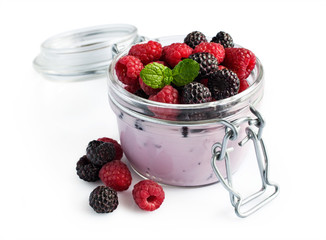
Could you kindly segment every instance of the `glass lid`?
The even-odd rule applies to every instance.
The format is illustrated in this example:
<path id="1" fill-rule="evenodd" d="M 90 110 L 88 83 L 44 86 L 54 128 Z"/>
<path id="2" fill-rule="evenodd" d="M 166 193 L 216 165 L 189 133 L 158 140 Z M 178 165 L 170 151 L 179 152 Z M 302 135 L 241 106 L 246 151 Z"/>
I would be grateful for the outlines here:
<path id="1" fill-rule="evenodd" d="M 68 81 L 91 79 L 104 76 L 113 56 L 118 52 L 129 46 L 138 42 L 142 41 L 142 37 L 139 36 L 136 27 L 128 24 L 111 24 L 107 25 L 96 26 L 74 30 L 56 35 L 44 41 L 41 46 L 41 50 L 38 56 L 33 60 L 34 69 L 49 79 Z"/>

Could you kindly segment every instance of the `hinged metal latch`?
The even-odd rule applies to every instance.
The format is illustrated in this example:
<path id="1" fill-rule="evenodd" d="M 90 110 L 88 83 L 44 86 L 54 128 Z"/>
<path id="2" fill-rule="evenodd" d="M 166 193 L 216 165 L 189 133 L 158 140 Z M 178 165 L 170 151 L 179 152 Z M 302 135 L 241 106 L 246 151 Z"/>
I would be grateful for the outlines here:
<path id="1" fill-rule="evenodd" d="M 225 135 L 221 143 L 215 143 L 212 147 L 212 153 L 211 164 L 215 174 L 225 189 L 229 191 L 231 203 L 235 209 L 236 214 L 240 217 L 246 217 L 255 212 L 276 197 L 279 192 L 279 186 L 276 184 L 269 181 L 268 173 L 269 163 L 264 143 L 262 137 L 262 133 L 265 123 L 259 112 L 250 105 L 250 110 L 257 118 L 253 118 L 247 117 L 236 121 L 232 123 L 224 120 L 218 121 L 225 126 Z M 244 199 L 233 187 L 232 174 L 229 157 L 227 150 L 228 141 L 230 140 L 235 141 L 238 137 L 238 126 L 244 122 L 248 122 L 249 126 L 245 128 L 246 137 L 238 143 L 242 146 L 252 139 L 255 150 L 259 170 L 262 183 L 262 188 Z M 253 200 L 256 199 L 264 193 L 268 187 L 274 188 L 272 193 L 265 197 L 257 203 L 256 203 L 247 210 L 243 210 L 243 206 L 249 203 Z M 217 166 L 215 161 L 221 161 L 225 160 L 226 176 L 225 180 Z M 253 129 L 253 125 L 258 128 L 257 134 Z"/>

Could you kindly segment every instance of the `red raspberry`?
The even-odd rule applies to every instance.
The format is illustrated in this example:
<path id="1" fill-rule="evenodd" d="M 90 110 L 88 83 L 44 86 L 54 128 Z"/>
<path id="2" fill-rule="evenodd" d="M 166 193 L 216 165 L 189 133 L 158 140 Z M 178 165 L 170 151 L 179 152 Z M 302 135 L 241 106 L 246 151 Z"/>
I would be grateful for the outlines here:
<path id="1" fill-rule="evenodd" d="M 239 92 L 237 93 L 239 93 L 245 90 L 249 87 L 249 84 L 247 80 L 245 79 L 241 80 L 240 81 L 240 85 Z"/>
<path id="2" fill-rule="evenodd" d="M 132 193 L 134 199 L 137 205 L 142 209 L 148 211 L 153 211 L 160 207 L 164 200 L 165 196 L 163 189 L 160 185 L 155 182 L 151 180 L 143 180 L 134 185 L 134 187 Z"/>
<path id="3" fill-rule="evenodd" d="M 160 61 L 155 61 L 155 62 L 163 65 L 168 67 L 168 64 L 166 62 L 162 61 L 158 60 Z"/>
<path id="4" fill-rule="evenodd" d="M 226 67 L 235 72 L 240 80 L 247 79 L 251 72 L 255 66 L 256 62 L 256 58 L 254 54 L 249 50 L 244 48 L 226 48 L 225 51 L 225 58 L 223 64 Z"/>
<path id="5" fill-rule="evenodd" d="M 139 58 L 144 65 L 145 65 L 151 62 L 159 60 L 162 54 L 162 47 L 160 43 L 154 41 L 150 41 L 146 43 L 142 43 L 132 46 L 130 50 L 129 51 L 129 55 L 135 56 L 135 57 Z"/>
<path id="6" fill-rule="evenodd" d="M 142 90 L 148 95 L 152 95 L 156 94 L 161 90 L 160 88 L 156 89 L 153 88 L 149 86 L 144 83 L 142 78 L 140 76 L 139 78 L 139 83 Z"/>
<path id="7" fill-rule="evenodd" d="M 110 143 L 113 143 L 115 150 L 115 156 L 114 160 L 121 160 L 121 159 L 123 155 L 123 151 L 121 145 L 115 140 L 110 138 L 104 137 L 100 138 L 96 140 L 99 141 Z"/>
<path id="8" fill-rule="evenodd" d="M 224 60 L 225 54 L 225 50 L 223 46 L 221 44 L 212 42 L 203 42 L 198 45 L 197 45 L 193 51 L 193 53 L 204 52 L 208 52 L 214 55 L 217 60 L 219 64 Z"/>
<path id="9" fill-rule="evenodd" d="M 179 102 L 179 95 L 177 90 L 175 89 L 170 85 L 167 85 L 161 89 L 156 95 L 151 95 L 149 98 L 149 100 L 165 103 L 178 104 Z"/>
<path id="10" fill-rule="evenodd" d="M 140 72 L 143 68 L 143 65 L 141 61 L 137 58 L 133 56 L 128 55 L 119 59 L 115 66 L 116 73 L 119 80 L 123 83 L 127 85 L 134 85 L 138 84 L 138 78 L 140 74 Z"/>
<path id="11" fill-rule="evenodd" d="M 124 89 L 133 94 L 138 90 L 140 89 L 140 85 L 134 84 L 136 85 L 126 85 L 125 84 Z"/>
<path id="12" fill-rule="evenodd" d="M 186 44 L 184 43 L 173 43 L 173 44 L 166 46 L 163 47 L 162 59 L 169 64 L 172 68 L 175 66 L 182 60 L 189 57 L 189 56 L 192 52 L 193 49 Z"/>
<path id="13" fill-rule="evenodd" d="M 225 66 L 221 65 L 219 65 L 218 68 L 218 70 L 221 70 L 227 68 Z"/>
<path id="14" fill-rule="evenodd" d="M 150 95 L 149 100 L 160 102 L 164 103 L 179 104 L 179 92 L 170 85 L 167 85 L 160 91 L 155 95 Z M 178 110 L 175 109 L 163 108 L 149 106 L 149 110 L 151 110 L 155 115 L 158 118 L 170 120 L 174 120 L 178 114 Z"/>
<path id="15" fill-rule="evenodd" d="M 99 172 L 99 176 L 102 181 L 106 186 L 111 188 L 117 191 L 123 191 L 128 189 L 131 184 L 132 180 L 131 174 L 126 164 L 119 160 L 113 160 L 102 167 Z"/>

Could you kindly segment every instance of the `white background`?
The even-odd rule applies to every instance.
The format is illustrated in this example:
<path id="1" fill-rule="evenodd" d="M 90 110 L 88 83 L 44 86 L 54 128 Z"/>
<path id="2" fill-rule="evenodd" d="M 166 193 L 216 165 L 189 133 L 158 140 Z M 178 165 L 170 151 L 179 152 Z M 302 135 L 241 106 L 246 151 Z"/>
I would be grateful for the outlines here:
<path id="1" fill-rule="evenodd" d="M 24 1 L 0 0 L 0 102 L 1 106 L 0 193 L 0 239 L 317 239 L 326 239 L 325 224 L 321 219 L 325 214 L 325 125 L 325 43 L 326 1 L 168 1 L 81 1 L 58 0 L 54 1 Z M 245 219 L 237 218 L 230 204 L 227 193 L 220 184 L 197 188 L 164 187 L 166 198 L 161 208 L 153 212 L 140 211 L 131 198 L 132 186 L 141 179 L 134 174 L 133 183 L 129 190 L 119 193 L 119 207 L 114 213 L 102 215 L 96 214 L 88 205 L 88 195 L 99 183 L 87 183 L 78 178 L 75 171 L 75 163 L 84 154 L 88 141 L 105 136 L 119 139 L 115 117 L 108 104 L 105 78 L 92 81 L 65 83 L 46 80 L 33 70 L 32 61 L 39 52 L 40 44 L 48 37 L 68 30 L 111 23 L 128 23 L 137 26 L 139 34 L 151 37 L 184 34 L 197 30 L 211 36 L 222 30 L 230 33 L 236 42 L 253 51 L 264 64 L 266 82 L 263 107 L 261 111 L 267 122 L 263 135 L 271 162 L 270 177 L 281 185 L 281 193 L 275 200 L 255 214 Z M 251 174 L 255 166 L 253 159 L 247 159 L 246 166 L 234 175 L 234 181 L 246 175 L 249 186 L 255 178 Z"/>

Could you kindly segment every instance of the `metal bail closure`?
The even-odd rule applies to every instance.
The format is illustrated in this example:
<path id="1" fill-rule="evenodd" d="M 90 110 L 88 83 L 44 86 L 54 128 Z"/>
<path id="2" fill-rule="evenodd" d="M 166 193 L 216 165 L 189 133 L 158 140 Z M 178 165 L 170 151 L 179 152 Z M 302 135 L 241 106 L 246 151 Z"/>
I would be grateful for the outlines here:
<path id="1" fill-rule="evenodd" d="M 250 111 L 258 118 L 244 118 L 236 121 L 236 123 L 232 123 L 222 120 L 218 122 L 225 125 L 226 133 L 221 143 L 215 143 L 212 147 L 212 153 L 211 164 L 215 174 L 225 189 L 229 191 L 231 203 L 235 209 L 236 214 L 240 217 L 247 217 L 258 210 L 276 197 L 279 192 L 279 187 L 277 184 L 269 182 L 268 173 L 268 159 L 264 143 L 262 139 L 262 130 L 264 126 L 264 122 L 259 112 L 250 105 Z M 232 175 L 227 147 L 229 139 L 236 140 L 238 136 L 238 130 L 237 125 L 247 121 L 249 126 L 245 130 L 247 136 L 238 144 L 242 146 L 252 139 L 254 146 L 262 184 L 261 189 L 245 198 L 244 198 L 233 188 Z M 267 187 L 274 188 L 274 191 L 262 200 L 256 203 L 247 210 L 243 210 L 244 205 L 245 205 L 256 199 L 266 191 Z M 221 161 L 225 160 L 226 176 L 225 180 L 218 168 L 217 169 L 216 161 Z M 259 128 L 257 133 L 252 129 L 251 124 Z"/>

